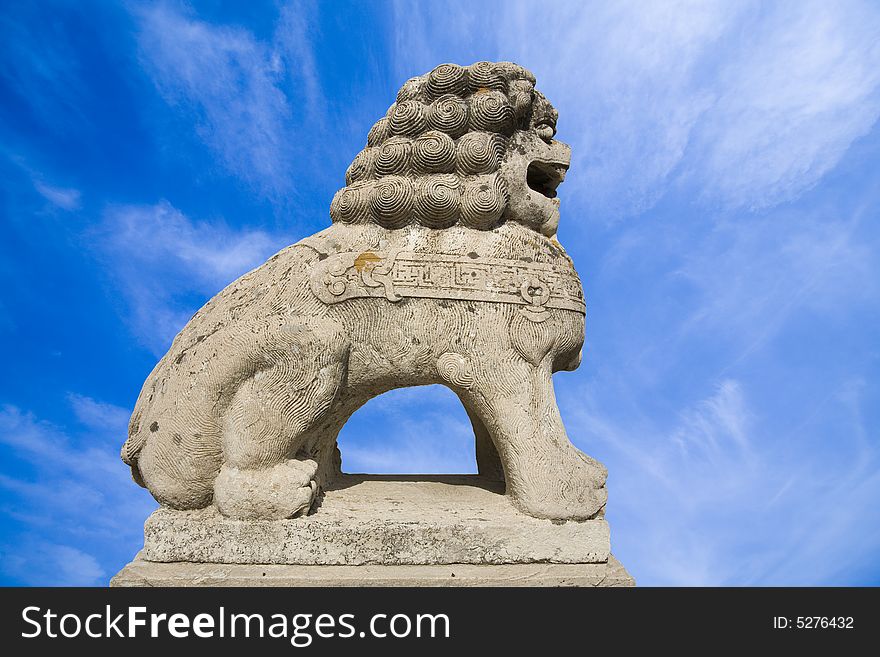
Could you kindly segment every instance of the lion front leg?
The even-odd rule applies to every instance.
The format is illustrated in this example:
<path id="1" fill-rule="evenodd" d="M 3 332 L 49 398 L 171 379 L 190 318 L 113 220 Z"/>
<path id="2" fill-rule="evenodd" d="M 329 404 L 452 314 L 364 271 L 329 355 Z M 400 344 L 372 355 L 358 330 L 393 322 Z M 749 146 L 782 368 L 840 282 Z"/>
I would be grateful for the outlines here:
<path id="1" fill-rule="evenodd" d="M 551 378 L 551 368 L 549 360 L 536 365 L 517 359 L 485 367 L 496 375 L 485 378 L 464 394 L 466 404 L 479 416 L 489 433 L 503 464 L 507 495 L 515 506 L 528 515 L 541 518 L 582 520 L 595 517 L 604 507 L 607 497 L 604 486 L 607 472 L 603 466 L 574 447 L 568 438 L 557 406 Z"/>

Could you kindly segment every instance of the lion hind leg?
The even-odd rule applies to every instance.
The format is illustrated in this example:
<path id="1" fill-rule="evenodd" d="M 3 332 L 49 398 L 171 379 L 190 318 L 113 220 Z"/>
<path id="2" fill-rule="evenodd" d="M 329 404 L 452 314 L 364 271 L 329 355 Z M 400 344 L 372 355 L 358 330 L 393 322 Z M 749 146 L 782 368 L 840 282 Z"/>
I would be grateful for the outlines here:
<path id="1" fill-rule="evenodd" d="M 183 403 L 177 408 L 169 408 L 163 413 L 152 416 L 150 422 L 140 430 L 147 433 L 140 450 L 130 463 L 135 480 L 148 489 L 155 499 L 164 506 L 182 510 L 203 508 L 211 504 L 213 497 L 213 483 L 220 468 L 221 456 L 219 437 L 219 427 L 215 419 L 207 412 L 198 412 L 189 404 Z"/>
<path id="2" fill-rule="evenodd" d="M 257 372 L 242 383 L 224 414 L 223 437 L 224 464 L 215 483 L 215 501 L 220 512 L 229 517 L 244 519 L 272 519 L 293 517 L 309 511 L 317 490 L 318 455 L 308 453 L 307 437 L 314 426 L 325 418 L 333 406 L 346 372 L 348 341 L 336 325 L 307 325 L 301 323 L 285 327 L 268 357 L 272 359 L 272 365 Z"/>

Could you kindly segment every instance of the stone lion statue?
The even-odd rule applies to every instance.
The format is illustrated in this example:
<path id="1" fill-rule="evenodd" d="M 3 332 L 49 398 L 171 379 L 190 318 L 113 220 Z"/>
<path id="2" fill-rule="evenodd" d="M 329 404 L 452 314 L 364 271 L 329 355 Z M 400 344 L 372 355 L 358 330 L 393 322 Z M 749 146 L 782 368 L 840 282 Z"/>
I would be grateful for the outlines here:
<path id="1" fill-rule="evenodd" d="M 369 399 L 396 388 L 443 383 L 458 395 L 473 425 L 479 474 L 504 481 L 508 499 L 525 514 L 548 519 L 589 519 L 604 513 L 606 469 L 570 444 L 557 407 L 551 374 L 578 367 L 584 336 L 585 307 L 580 281 L 571 261 L 555 237 L 560 216 L 556 191 L 570 163 L 570 148 L 555 139 L 557 112 L 536 89 L 534 75 L 516 64 L 480 62 L 466 67 L 446 63 L 404 84 L 387 113 L 369 131 L 367 143 L 346 172 L 346 185 L 330 203 L 331 227 L 286 248 L 218 293 L 189 321 L 147 379 L 136 404 L 121 456 L 137 480 L 163 505 L 176 509 L 198 509 L 214 504 L 224 516 L 241 519 L 284 519 L 308 512 L 321 489 L 341 473 L 337 436 L 345 421 Z"/>

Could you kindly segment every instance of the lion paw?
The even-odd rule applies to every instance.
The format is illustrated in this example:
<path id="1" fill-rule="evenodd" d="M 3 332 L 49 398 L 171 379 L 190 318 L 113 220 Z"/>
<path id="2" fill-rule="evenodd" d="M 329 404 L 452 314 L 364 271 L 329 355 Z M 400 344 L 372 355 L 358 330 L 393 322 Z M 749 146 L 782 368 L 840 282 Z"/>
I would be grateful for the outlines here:
<path id="1" fill-rule="evenodd" d="M 217 507 L 224 516 L 236 519 L 264 519 L 269 520 L 290 518 L 308 512 L 315 497 L 317 486 L 314 480 L 318 465 L 312 460 L 289 460 L 271 467 L 262 469 L 245 470 L 224 465 L 215 482 L 214 500 Z"/>
<path id="2" fill-rule="evenodd" d="M 533 472 L 518 486 L 508 486 L 513 504 L 528 516 L 557 520 L 584 520 L 602 516 L 607 499 L 607 490 L 605 486 L 607 471 L 602 464 L 572 447 L 564 456 L 549 466 L 545 463 L 542 468 Z"/>

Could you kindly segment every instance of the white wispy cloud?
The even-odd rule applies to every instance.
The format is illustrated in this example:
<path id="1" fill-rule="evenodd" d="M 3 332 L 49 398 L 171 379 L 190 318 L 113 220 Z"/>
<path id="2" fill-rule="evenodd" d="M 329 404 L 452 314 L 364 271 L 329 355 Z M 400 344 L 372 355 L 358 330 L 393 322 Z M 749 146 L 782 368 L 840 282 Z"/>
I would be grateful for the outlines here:
<path id="1" fill-rule="evenodd" d="M 1 156 L 15 167 L 28 179 L 36 192 L 53 206 L 69 212 L 79 210 L 82 205 L 82 193 L 78 188 L 64 186 L 48 182 L 51 176 L 35 167 L 28 157 L 24 157 L 21 153 L 12 151 L 0 151 Z"/>
<path id="2" fill-rule="evenodd" d="M 89 397 L 74 393 L 68 393 L 68 400 L 77 419 L 84 426 L 101 431 L 118 431 L 120 436 L 126 433 L 131 411 L 127 409 L 112 404 L 101 402 Z"/>
<path id="3" fill-rule="evenodd" d="M 535 20 L 536 7 L 519 6 L 519 11 L 509 15 L 502 13 L 499 47 L 504 54 L 537 71 L 538 86 L 560 110 L 559 138 L 573 145 L 572 171 L 566 182 L 568 198 L 585 203 L 591 212 L 602 212 L 601 219 L 638 213 L 651 207 L 666 192 L 687 149 L 693 129 L 713 104 L 714 90 L 700 81 L 705 58 L 716 48 L 725 30 L 742 12 L 741 4 L 725 2 L 685 2 L 663 3 L 626 2 L 620 3 L 567 3 L 558 11 L 547 12 L 541 21 Z"/>
<path id="4" fill-rule="evenodd" d="M 73 475 L 79 477 L 89 474 L 109 476 L 118 481 L 126 480 L 127 474 L 118 465 L 118 454 L 105 448 L 109 445 L 116 446 L 126 435 L 126 416 L 130 414 L 123 409 L 116 409 L 115 423 L 98 427 L 90 426 L 100 431 L 92 436 L 92 444 L 87 440 L 81 444 L 54 425 L 40 420 L 14 406 L 4 406 L 0 412 L 0 442 L 14 449 L 17 455 L 37 466 L 48 468 L 60 467 L 58 477 Z M 73 397 L 74 404 L 82 404 L 83 398 Z"/>
<path id="5" fill-rule="evenodd" d="M 836 324 L 857 330 L 865 320 L 857 318 L 880 301 L 880 264 L 873 255 L 880 244 L 880 233 L 872 217 L 880 187 L 853 190 L 846 184 L 836 188 L 827 185 L 823 192 L 808 192 L 796 206 L 790 205 L 756 213 L 745 212 L 708 222 L 677 216 L 673 225 L 646 218 L 618 225 L 603 248 L 592 252 L 595 275 L 584 281 L 594 320 L 588 322 L 588 346 L 590 357 L 630 377 L 650 395 L 650 386 L 665 384 L 675 391 L 684 365 L 688 364 L 690 381 L 697 376 L 718 377 L 746 363 L 769 371 L 781 365 L 773 356 L 786 332 L 797 331 L 797 341 L 810 340 L 808 327 L 821 332 Z M 839 350 L 838 343 L 822 348 L 826 355 Z M 627 284 L 628 293 L 622 297 L 617 290 Z M 692 353 L 704 354 L 695 362 Z M 852 364 L 858 372 L 863 363 Z"/>
<path id="6" fill-rule="evenodd" d="M 268 46 L 242 28 L 212 24 L 198 19 L 165 2 L 136 8 L 141 28 L 139 39 L 142 62 L 165 99 L 173 105 L 189 107 L 198 112 L 197 127 L 200 135 L 219 157 L 228 170 L 252 184 L 263 193 L 276 198 L 290 191 L 291 147 L 293 141 L 287 122 L 291 112 L 287 98 L 279 86 L 282 76 L 281 61 Z"/>
<path id="7" fill-rule="evenodd" d="M 128 410 L 73 393 L 69 399 L 82 427 L 81 431 L 66 430 L 11 405 L 0 407 L 0 445 L 4 450 L 4 473 L 0 475 L 0 487 L 4 492 L 4 503 L 0 511 L 7 517 L 11 533 L 0 541 L 1 568 L 7 576 L 27 585 L 104 585 L 112 574 L 106 565 L 117 569 L 135 553 L 142 541 L 141 523 L 156 505 L 148 494 L 133 483 L 127 470 L 119 460 L 118 449 L 126 434 Z"/>
<path id="8" fill-rule="evenodd" d="M 64 210 L 71 211 L 78 210 L 81 206 L 81 193 L 78 189 L 57 187 L 49 185 L 39 180 L 34 180 L 34 186 L 37 192 L 54 205 Z"/>
<path id="9" fill-rule="evenodd" d="M 875 4 L 858 3 L 799 2 L 774 4 L 771 12 L 758 12 L 740 25 L 748 28 L 732 59 L 720 59 L 712 90 L 717 100 L 707 112 L 694 135 L 694 152 L 685 156 L 686 175 L 711 195 L 736 206 L 765 207 L 796 197 L 834 167 L 853 141 L 867 133 L 880 114 L 880 12 Z"/>
<path id="10" fill-rule="evenodd" d="M 692 311 L 683 315 L 677 331 L 679 344 L 700 335 L 731 341 L 739 350 L 739 358 L 764 344 L 784 330 L 786 324 L 796 318 L 807 319 L 812 315 L 834 313 L 842 316 L 863 303 L 877 299 L 879 270 L 873 252 L 874 235 L 865 242 L 865 212 L 859 209 L 850 217 L 842 217 L 826 206 L 818 211 L 780 212 L 746 222 L 730 221 L 721 223 L 714 228 L 702 246 L 684 257 L 680 268 L 671 278 L 680 277 L 699 293 Z"/>
<path id="11" fill-rule="evenodd" d="M 590 286 L 606 303 L 588 324 L 587 382 L 560 387 L 569 433 L 583 449 L 603 458 L 611 471 L 609 510 L 616 549 L 631 562 L 644 584 L 858 584 L 860 573 L 872 571 L 872 555 L 880 546 L 878 532 L 862 529 L 877 522 L 875 498 L 880 492 L 880 450 L 871 433 L 877 389 L 864 381 L 875 370 L 870 323 L 878 302 L 877 226 L 873 219 L 877 187 L 855 188 L 845 179 L 805 195 L 799 204 L 704 224 L 680 221 L 672 228 L 644 219 L 619 232 L 619 249 L 611 249 Z M 618 286 L 626 281 L 630 293 L 621 295 Z"/>
<path id="12" fill-rule="evenodd" d="M 138 6 L 134 12 L 140 24 L 139 43 L 142 63 L 166 101 L 173 106 L 194 111 L 197 132 L 216 154 L 225 168 L 277 203 L 281 203 L 298 189 L 294 174 L 300 161 L 313 157 L 315 144 L 320 145 L 327 139 L 323 131 L 325 104 L 311 41 L 310 21 L 318 9 L 311 3 L 281 6 L 272 39 L 264 42 L 242 27 L 212 23 L 199 18 L 187 8 L 160 2 L 147 6 Z"/>
<path id="13" fill-rule="evenodd" d="M 712 462 L 724 457 L 732 450 L 740 452 L 743 458 L 747 457 L 751 448 L 748 436 L 748 427 L 750 420 L 740 385 L 736 380 L 722 380 L 716 393 L 693 408 L 683 413 L 680 426 L 673 434 L 672 441 L 678 445 L 686 457 L 697 458 Z"/>
<path id="14" fill-rule="evenodd" d="M 261 264 L 272 254 L 288 243 L 283 237 L 275 236 L 260 230 L 234 229 L 220 222 L 199 222 L 190 219 L 165 200 L 153 205 L 129 205 L 108 207 L 100 228 L 94 235 L 99 251 L 107 264 L 114 287 L 121 293 L 130 314 L 128 319 L 134 333 L 158 355 L 164 353 L 173 338 L 204 301 L 241 275 Z"/>
<path id="15" fill-rule="evenodd" d="M 445 59 L 452 46 L 458 52 L 473 50 L 478 57 L 512 59 L 536 71 L 540 87 L 560 110 L 560 138 L 574 146 L 572 169 L 563 190 L 564 198 L 581 202 L 598 221 L 646 211 L 672 189 L 701 199 L 710 206 L 760 208 L 795 198 L 833 168 L 853 141 L 868 132 L 880 113 L 880 10 L 868 2 L 783 2 L 770 5 L 754 2 L 555 2 L 552 9 L 526 2 L 474 6 L 468 3 L 444 5 L 402 3 L 398 8 L 398 59 L 409 62 L 414 56 L 425 71 Z"/>
<path id="16" fill-rule="evenodd" d="M 282 83 L 294 105 L 302 104 L 306 109 L 305 117 L 311 126 L 324 127 L 327 107 L 312 45 L 313 33 L 317 20 L 318 6 L 313 2 L 302 1 L 295 4 L 289 3 L 282 6 L 277 22 L 272 45 L 274 57 L 281 59 L 287 79 Z"/>
<path id="17" fill-rule="evenodd" d="M 583 449 L 602 454 L 611 471 L 609 514 L 617 556 L 638 565 L 639 583 L 653 585 L 826 585 L 849 581 L 869 564 L 880 545 L 880 531 L 863 531 L 864 526 L 877 526 L 878 512 L 871 502 L 880 492 L 876 452 L 857 438 L 864 429 L 861 419 L 846 402 L 848 385 L 828 398 L 844 431 L 834 438 L 840 458 L 818 458 L 818 445 L 802 440 L 811 430 L 809 419 L 781 436 L 768 435 L 758 422 L 753 405 L 741 382 L 729 379 L 720 381 L 708 396 L 682 409 L 675 422 L 665 426 L 658 418 L 614 419 L 606 414 L 591 391 L 582 389 L 564 403 L 569 430 Z"/>
<path id="18" fill-rule="evenodd" d="M 15 549 L 0 547 L 0 570 L 17 581 L 24 579 L 26 584 L 32 586 L 105 586 L 111 575 L 103 568 L 95 557 L 72 546 L 58 544 L 42 540 L 28 540 Z"/>

